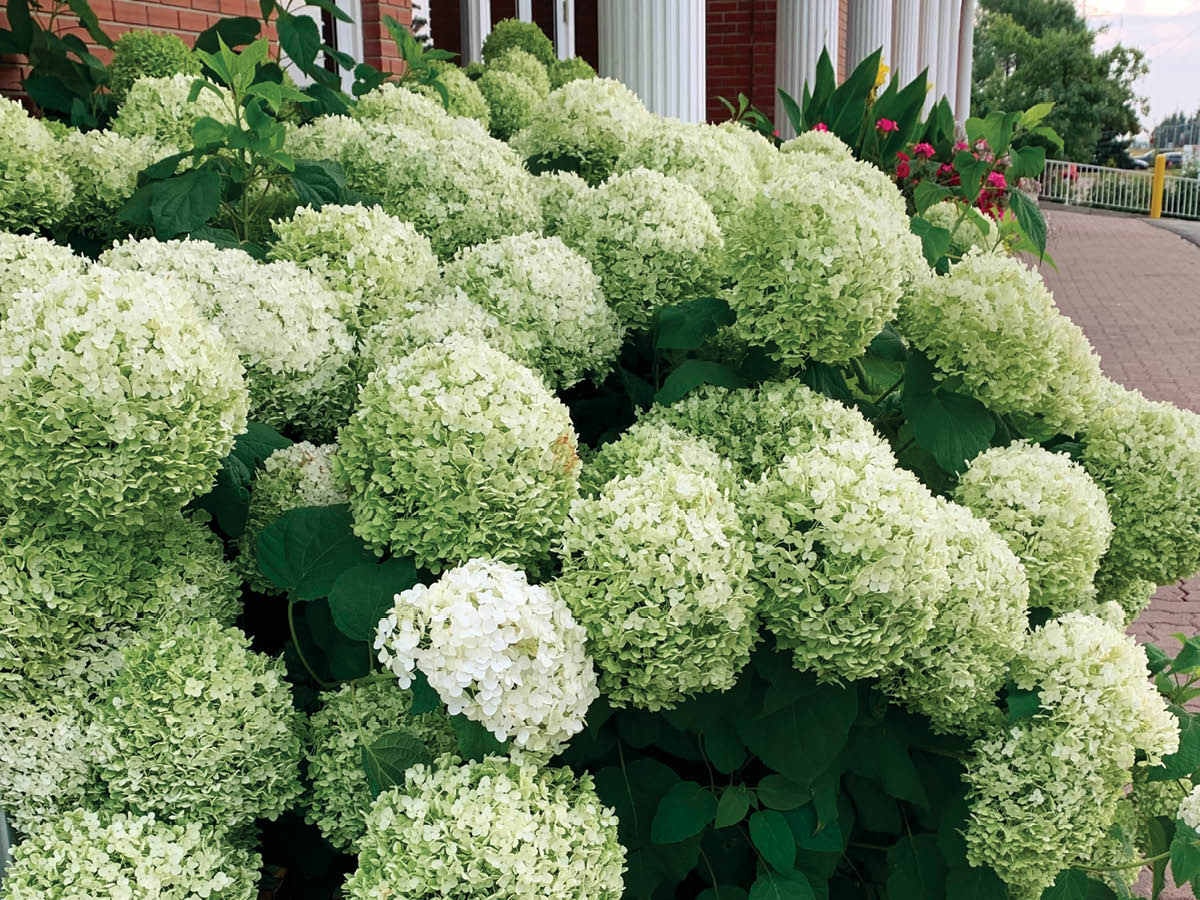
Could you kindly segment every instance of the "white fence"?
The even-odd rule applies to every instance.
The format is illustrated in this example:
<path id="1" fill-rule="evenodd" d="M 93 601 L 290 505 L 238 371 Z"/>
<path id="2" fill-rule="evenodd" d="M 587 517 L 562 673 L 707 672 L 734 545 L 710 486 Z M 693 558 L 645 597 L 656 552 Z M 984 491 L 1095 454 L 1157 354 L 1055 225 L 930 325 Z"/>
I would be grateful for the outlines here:
<path id="1" fill-rule="evenodd" d="M 1149 214 L 1152 194 L 1153 172 L 1149 170 L 1128 170 L 1048 159 L 1040 183 L 1039 198 L 1071 205 L 1088 206 Z M 1164 181 L 1162 215 L 1200 220 L 1200 179 L 1167 175 Z"/>

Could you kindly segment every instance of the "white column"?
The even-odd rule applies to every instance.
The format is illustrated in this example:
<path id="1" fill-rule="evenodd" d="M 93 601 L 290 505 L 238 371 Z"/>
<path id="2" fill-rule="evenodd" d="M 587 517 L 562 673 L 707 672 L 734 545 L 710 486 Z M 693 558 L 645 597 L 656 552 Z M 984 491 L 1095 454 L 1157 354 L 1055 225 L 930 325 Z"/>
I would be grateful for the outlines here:
<path id="1" fill-rule="evenodd" d="M 575 56 L 574 0 L 554 0 L 555 17 L 554 22 L 554 40 L 558 59 L 567 59 Z"/>
<path id="2" fill-rule="evenodd" d="M 420 20 L 424 23 L 413 29 L 414 35 L 419 41 L 424 42 L 431 39 L 430 0 L 413 0 L 411 17 L 414 23 Z M 356 18 L 356 22 L 361 21 Z"/>
<path id="3" fill-rule="evenodd" d="M 877 50 L 882 48 L 881 61 L 890 67 L 893 59 L 891 42 L 893 19 L 893 0 L 850 0 L 848 16 L 847 73 L 851 72 L 859 63 Z"/>
<path id="4" fill-rule="evenodd" d="M 702 122 L 705 117 L 706 83 L 705 52 L 705 0 L 600 0 L 598 11 L 600 75 L 620 80 L 638 95 L 651 112 L 692 122 Z"/>
<path id="5" fill-rule="evenodd" d="M 927 92 L 923 112 L 927 114 L 936 101 L 937 93 L 936 89 L 939 79 L 939 42 L 941 0 L 921 0 L 919 53 L 918 54 L 918 70 L 927 69 L 927 80 L 934 87 Z"/>
<path id="6" fill-rule="evenodd" d="M 919 74 L 920 24 L 921 0 L 893 0 L 891 60 L 895 77 L 899 79 L 902 87 L 912 81 Z"/>
<path id="7" fill-rule="evenodd" d="M 779 0 L 777 10 L 776 56 L 775 78 L 776 84 L 800 102 L 805 84 L 812 85 L 821 51 L 827 47 L 835 68 L 838 49 L 838 0 Z M 781 137 L 793 137 L 794 133 L 781 104 L 776 103 L 776 124 Z"/>
<path id="8" fill-rule="evenodd" d="M 516 18 L 521 21 L 526 22 L 533 22 L 532 5 L 532 0 L 516 0 Z"/>
<path id="9" fill-rule="evenodd" d="M 952 49 L 957 43 L 958 32 L 954 17 L 955 0 L 940 0 L 940 15 L 938 41 L 938 77 L 935 90 L 935 102 L 944 97 L 954 98 L 955 63 L 952 56 Z"/>
<path id="10" fill-rule="evenodd" d="M 483 41 L 491 29 L 491 17 L 490 0 L 460 0 L 462 48 L 461 58 L 464 63 L 481 62 L 481 49 Z"/>
<path id="11" fill-rule="evenodd" d="M 957 95 L 955 101 L 956 121 L 963 122 L 970 116 L 970 107 L 973 72 L 973 54 L 976 0 L 963 0 L 958 39 Z"/>

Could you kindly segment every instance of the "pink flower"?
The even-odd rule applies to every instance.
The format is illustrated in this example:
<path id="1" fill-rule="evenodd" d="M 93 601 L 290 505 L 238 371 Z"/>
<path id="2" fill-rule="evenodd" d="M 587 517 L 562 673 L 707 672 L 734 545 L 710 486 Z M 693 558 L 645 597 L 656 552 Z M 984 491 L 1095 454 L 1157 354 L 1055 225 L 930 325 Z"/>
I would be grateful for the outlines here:
<path id="1" fill-rule="evenodd" d="M 915 145 L 913 149 L 914 154 L 925 159 L 931 159 L 935 154 L 935 150 L 933 146 L 926 142 L 922 142 Z"/>
<path id="2" fill-rule="evenodd" d="M 956 151 L 961 150 L 965 150 L 969 149 L 969 145 L 964 141 L 959 141 L 954 144 L 954 148 Z"/>
<path id="3" fill-rule="evenodd" d="M 898 159 L 904 161 L 908 161 L 911 159 L 909 155 L 902 151 L 898 151 L 896 155 Z"/>
<path id="4" fill-rule="evenodd" d="M 898 126 L 895 121 L 884 118 L 880 118 L 876 123 L 876 128 L 883 132 L 893 132 L 898 131 Z"/>
<path id="5" fill-rule="evenodd" d="M 937 172 L 937 176 L 953 174 L 955 170 L 952 164 L 944 163 L 939 166 Z"/>
<path id="6" fill-rule="evenodd" d="M 911 173 L 910 163 L 906 161 L 901 161 L 896 168 L 896 175 L 900 178 L 907 178 Z"/>
<path id="7" fill-rule="evenodd" d="M 780 132 L 778 129 L 774 129 L 776 130 L 773 130 L 773 136 L 777 138 L 780 136 Z"/>
<path id="8" fill-rule="evenodd" d="M 1003 173 L 996 171 L 992 171 L 987 177 L 987 184 L 991 187 L 1001 189 L 1006 187 L 1006 180 Z"/>
<path id="9" fill-rule="evenodd" d="M 811 130 L 821 132 L 826 132 L 829 130 L 827 125 L 823 122 L 817 122 Z"/>

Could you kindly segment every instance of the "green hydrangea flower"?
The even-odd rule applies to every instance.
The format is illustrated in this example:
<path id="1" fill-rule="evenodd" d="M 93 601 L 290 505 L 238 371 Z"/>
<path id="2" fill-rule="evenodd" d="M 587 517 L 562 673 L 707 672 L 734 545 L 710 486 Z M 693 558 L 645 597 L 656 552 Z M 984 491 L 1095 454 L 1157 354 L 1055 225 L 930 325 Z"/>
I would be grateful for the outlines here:
<path id="1" fill-rule="evenodd" d="M 1081 467 L 1068 457 L 1022 441 L 1004 447 L 992 448 L 973 459 L 954 490 L 954 499 L 988 521 L 1021 561 L 1029 577 L 1030 606 L 1048 608 L 1054 615 L 1088 606 L 1096 595 L 1093 579 L 1114 531 L 1105 494 Z"/>
<path id="2" fill-rule="evenodd" d="M 257 559 L 257 541 L 263 530 L 286 511 L 302 507 L 329 506 L 347 502 L 347 497 L 333 476 L 332 460 L 337 448 L 332 445 L 316 446 L 308 442 L 299 442 L 275 451 L 265 460 L 252 485 L 245 529 L 238 543 L 239 553 L 235 563 L 237 570 L 250 588 L 260 593 L 273 595 L 283 593 L 259 571 Z"/>
<path id="3" fill-rule="evenodd" d="M 779 148 L 780 153 L 806 153 L 823 155 L 835 160 L 843 161 L 853 159 L 853 151 L 833 132 L 826 130 L 810 129 L 782 143 Z"/>
<path id="4" fill-rule="evenodd" d="M 534 110 L 544 99 L 535 86 L 516 72 L 490 69 L 476 83 L 489 107 L 489 130 L 493 136 L 505 140 L 530 123 Z"/>
<path id="5" fill-rule="evenodd" d="M 200 896 L 209 900 L 253 900 L 257 895 L 261 857 L 199 823 L 171 824 L 153 817 L 120 813 L 107 815 L 79 808 L 34 830 L 26 840 L 14 848 L 13 860 L 5 872 L 4 891 L 5 900 L 71 900 L 86 897 L 132 900 L 191 900 Z"/>
<path id="6" fill-rule="evenodd" d="M 445 267 L 443 276 L 446 286 L 461 291 L 505 324 L 520 350 L 512 356 L 544 375 L 550 387 L 557 389 L 567 388 L 588 376 L 599 378 L 608 371 L 621 346 L 623 329 L 601 293 L 600 283 L 588 261 L 555 237 L 542 237 L 529 233 L 464 248 Z"/>
<path id="7" fill-rule="evenodd" d="M 944 276 L 929 276 L 918 281 L 902 302 L 899 320 L 904 337 L 929 356 L 944 377 L 960 376 L 966 390 L 996 412 L 1039 415 L 1053 427 L 1072 434 L 1086 421 L 1104 382 L 1097 357 L 1082 331 L 1058 311 L 1039 274 L 1012 257 L 971 251 Z"/>
<path id="8" fill-rule="evenodd" d="M 875 441 L 837 439 L 786 458 L 745 493 L 755 551 L 752 575 L 763 595 L 761 617 L 781 648 L 792 649 L 796 668 L 815 672 L 819 678 L 857 680 L 882 675 L 894 669 L 925 641 L 949 588 L 950 539 L 954 525 L 941 513 L 931 493 L 909 472 L 896 467 L 889 453 Z"/>
<path id="9" fill-rule="evenodd" d="M 508 72 L 518 76 L 534 88 L 540 101 L 549 95 L 551 88 L 550 76 L 545 65 L 530 53 L 518 47 L 513 47 L 498 55 L 487 64 L 487 70 L 495 72 Z"/>
<path id="10" fill-rule="evenodd" d="M 353 119 L 364 124 L 373 123 L 390 127 L 401 126 L 424 133 L 437 139 L 451 139 L 463 131 L 464 123 L 443 106 L 439 95 L 421 93 L 388 81 L 361 97 L 352 109 Z M 301 134 L 315 127 L 319 130 L 337 129 L 338 125 L 326 123 L 323 117 L 296 133 Z"/>
<path id="11" fill-rule="evenodd" d="M 1004 717 L 995 700 L 1006 679 L 1010 661 L 1021 651 L 1027 630 L 1028 581 L 1019 559 L 987 523 L 967 509 L 939 498 L 938 502 L 948 536 L 950 559 L 948 564 L 949 588 L 939 603 L 933 625 L 923 641 L 907 653 L 899 668 L 885 674 L 883 682 L 885 691 L 912 710 L 927 717 L 935 731 L 975 736 L 1002 723 Z"/>
<path id="12" fill-rule="evenodd" d="M 707 203 L 694 188 L 658 172 L 640 168 L 611 178 L 598 188 L 579 194 L 569 203 L 559 225 L 558 236 L 592 263 L 610 305 L 629 330 L 646 330 L 658 308 L 684 300 L 713 294 L 718 288 L 723 241 L 720 228 Z"/>
<path id="13" fill-rule="evenodd" d="M 545 67 L 551 66 L 556 58 L 553 46 L 546 34 L 536 24 L 512 18 L 505 18 L 494 23 L 491 31 L 484 40 L 481 54 L 485 63 L 491 64 L 502 57 L 513 48 L 518 48 L 530 54 Z"/>
<path id="14" fill-rule="evenodd" d="M 248 825 L 258 818 L 275 819 L 300 796 L 301 715 L 294 709 L 283 663 L 251 651 L 249 640 L 238 630 L 210 620 L 142 634 L 123 650 L 123 667 L 102 692 L 94 715 L 100 732 L 96 770 L 113 801 L 136 813 L 154 813 L 165 821 L 195 822 L 229 829 Z"/>
<path id="15" fill-rule="evenodd" d="M 572 81 L 595 79 L 597 75 L 596 71 L 587 61 L 580 57 L 571 57 L 566 59 L 556 60 L 549 66 L 551 89 L 557 89 Z"/>
<path id="16" fill-rule="evenodd" d="M 334 472 L 348 486 L 356 533 L 374 546 L 413 556 L 418 565 L 435 570 L 481 556 L 532 566 L 545 560 L 578 489 L 577 439 L 566 407 L 551 394 L 538 375 L 476 339 L 455 335 L 417 350 L 390 367 L 373 372 L 359 393 L 359 407 L 340 434 Z"/>
<path id="17" fill-rule="evenodd" d="M 874 199 L 851 183 L 827 171 L 793 167 L 761 188 L 751 208 L 727 228 L 726 245 L 729 273 L 735 284 L 725 295 L 738 317 L 733 329 L 751 343 L 767 347 L 772 357 L 790 366 L 811 359 L 832 364 L 858 357 L 894 314 L 914 272 L 925 267 L 918 239 L 910 231 L 904 210 Z"/>
<path id="18" fill-rule="evenodd" d="M 10 306 L 19 291 L 35 290 L 55 276 L 65 274 L 81 277 L 87 264 L 83 258 L 76 256 L 70 248 L 39 236 L 0 232 L 0 322 L 4 319 Z"/>
<path id="19" fill-rule="evenodd" d="M 585 495 L 595 496 L 606 483 L 620 477 L 639 474 L 644 468 L 661 462 L 681 466 L 711 478 L 735 500 L 741 487 L 739 476 L 731 462 L 717 453 L 710 442 L 703 438 L 691 435 L 664 421 L 648 418 L 635 423 L 618 438 L 605 444 L 585 462 L 581 475 L 581 489 Z"/>
<path id="20" fill-rule="evenodd" d="M 54 135 L 41 120 L 32 118 L 19 102 L 0 97 L 0 229 L 12 232 L 38 231 L 59 222 L 72 196 L 72 182 L 61 162 L 59 149 Z"/>
<path id="21" fill-rule="evenodd" d="M 232 102 L 225 88 L 217 86 L 216 93 L 211 89 L 202 90 L 193 101 L 188 98 L 196 77 L 186 74 L 177 74 L 169 76 L 139 78 L 131 84 L 112 124 L 112 129 L 121 135 L 129 138 L 150 137 L 162 143 L 186 150 L 192 147 L 191 128 L 200 118 L 209 117 L 226 124 L 232 124 Z"/>
<path id="22" fill-rule="evenodd" d="M 588 636 L 588 650 L 596 662 L 601 692 L 615 706 L 630 705 L 655 710 L 673 707 L 694 694 L 731 688 L 757 640 L 756 597 L 747 578 L 751 561 L 737 507 L 715 480 L 691 468 L 664 461 L 644 467 L 635 474 L 606 482 L 597 495 L 574 502 L 562 544 L 562 572 L 556 584 Z"/>
<path id="23" fill-rule="evenodd" d="M 431 102 L 395 85 L 384 85 L 359 100 L 354 109 L 355 119 L 348 116 L 321 116 L 306 125 L 287 129 L 284 149 L 298 159 L 328 159 L 341 162 L 352 140 L 360 139 L 367 130 L 358 117 L 368 120 L 374 117 L 360 111 L 365 100 L 375 101 L 388 88 L 418 98 L 423 104 Z M 401 114 L 408 109 L 409 103 L 406 97 L 396 96 Z M 421 115 L 428 107 L 415 111 L 414 117 L 420 122 L 409 126 L 420 130 Z M 434 111 L 445 117 L 447 121 L 453 121 L 438 104 L 432 104 Z M 386 120 L 391 114 L 381 110 L 380 117 Z M 381 104 L 386 108 L 391 104 Z"/>
<path id="24" fill-rule="evenodd" d="M 1121 577 L 1110 568 L 1106 568 L 1103 563 L 1095 578 L 1096 595 L 1095 602 L 1097 607 L 1113 603 L 1117 604 L 1123 612 L 1123 624 L 1129 626 L 1148 606 L 1157 590 L 1157 584 L 1146 579 Z"/>
<path id="25" fill-rule="evenodd" d="M 544 234 L 555 235 L 569 203 L 576 196 L 589 190 L 587 183 L 578 174 L 568 171 L 550 171 L 541 173 L 535 180 L 535 186 L 539 193 L 544 221 Z"/>
<path id="26" fill-rule="evenodd" d="M 1108 494 L 1114 527 L 1111 547 L 1100 567 L 1108 579 L 1141 579 L 1166 585 L 1200 570 L 1200 416 L 1165 403 L 1150 401 L 1137 392 L 1108 383 L 1101 403 L 1092 411 L 1085 426 L 1082 465 Z"/>
<path id="27" fill-rule="evenodd" d="M 625 851 L 618 842 L 616 815 L 597 798 L 590 774 L 577 776 L 568 768 L 544 768 L 495 756 L 464 764 L 449 755 L 429 766 L 417 765 L 405 772 L 405 785 L 381 793 L 368 815 L 366 833 L 359 844 L 358 868 L 345 882 L 347 900 L 369 900 L 389 896 L 451 896 L 465 900 L 522 900 L 535 896 L 549 900 L 618 900 L 622 895 Z"/>
<path id="28" fill-rule="evenodd" d="M 84 279 L 68 272 L 47 280 L 40 289 L 19 297 L 0 326 L 0 404 L 5 440 L 0 443 L 0 508 L 58 522 L 134 530 L 207 490 L 246 421 L 247 395 L 237 357 L 227 342 L 189 303 L 187 292 L 175 281 L 146 274 L 93 268 Z"/>
<path id="29" fill-rule="evenodd" d="M 774 144 L 759 132 L 736 122 L 726 121 L 719 124 L 717 128 L 728 136 L 740 149 L 743 154 L 751 161 L 759 176 L 764 181 L 769 180 L 775 176 L 778 163 L 778 152 Z"/>
<path id="30" fill-rule="evenodd" d="M 116 101 L 122 103 L 130 87 L 139 79 L 145 77 L 166 77 L 180 74 L 196 76 L 200 74 L 201 68 L 200 61 L 177 35 L 136 29 L 124 33 L 114 44 L 112 59 L 107 67 L 108 86 Z"/>
<path id="31" fill-rule="evenodd" d="M 990 252 L 997 246 L 998 228 L 991 219 L 985 216 L 969 216 L 959 221 L 964 204 L 955 200 L 947 200 L 932 205 L 921 215 L 932 225 L 943 228 L 951 233 L 949 251 L 951 256 L 961 257 L 973 249 L 977 249 L 981 252 Z M 979 226 L 980 221 L 986 225 L 987 230 L 983 231 Z"/>
<path id="32" fill-rule="evenodd" d="M 152 136 L 126 137 L 114 131 L 95 130 L 87 132 L 73 132 L 62 141 L 63 160 L 74 186 L 73 198 L 63 214 L 62 224 L 105 243 L 128 235 L 133 227 L 119 218 L 119 211 L 136 190 L 138 174 L 145 168 L 176 151 L 175 147 L 161 143 Z"/>
<path id="33" fill-rule="evenodd" d="M 276 239 L 270 250 L 270 258 L 297 263 L 320 275 L 335 291 L 353 298 L 345 323 L 352 334 L 356 334 L 376 323 L 403 314 L 407 304 L 424 299 L 439 283 L 439 266 L 429 241 L 411 225 L 387 214 L 379 207 L 325 205 L 319 209 L 299 208 L 291 219 L 272 222 Z"/>
<path id="34" fill-rule="evenodd" d="M 512 138 L 512 146 L 527 159 L 535 172 L 564 168 L 576 171 L 591 185 L 597 185 L 611 173 L 618 158 L 641 131 L 651 125 L 654 120 L 635 94 L 618 81 L 605 78 L 572 81 L 557 89 L 535 109 L 528 126 Z"/>
<path id="35" fill-rule="evenodd" d="M 490 125 L 490 115 L 489 106 L 477 82 L 468 77 L 462 69 L 452 64 L 447 64 L 439 67 L 438 78 L 447 91 L 449 104 L 445 109 L 450 116 L 474 120 L 486 130 Z M 439 105 L 443 104 L 441 96 L 432 86 L 416 85 L 414 90 L 434 100 Z"/>
<path id="36" fill-rule="evenodd" d="M 393 682 L 376 681 L 357 687 L 346 686 L 323 695 L 323 706 L 311 717 L 307 752 L 308 777 L 311 783 L 310 800 L 306 807 L 305 820 L 316 825 L 333 847 L 349 852 L 366 831 L 366 820 L 374 799 L 362 763 L 362 748 L 385 734 L 398 733 L 418 741 L 435 757 L 451 752 L 456 746 L 456 739 L 444 709 L 413 716 L 409 714 L 412 695 Z"/>
<path id="37" fill-rule="evenodd" d="M 92 741 L 85 716 L 72 705 L 44 700 L 39 703 L 19 700 L 0 704 L 0 739 L 5 741 L 5 757 L 0 766 L 0 802 L 13 829 L 25 834 L 48 822 L 58 820 L 65 811 L 84 804 L 89 795 L 96 793 L 89 766 Z"/>

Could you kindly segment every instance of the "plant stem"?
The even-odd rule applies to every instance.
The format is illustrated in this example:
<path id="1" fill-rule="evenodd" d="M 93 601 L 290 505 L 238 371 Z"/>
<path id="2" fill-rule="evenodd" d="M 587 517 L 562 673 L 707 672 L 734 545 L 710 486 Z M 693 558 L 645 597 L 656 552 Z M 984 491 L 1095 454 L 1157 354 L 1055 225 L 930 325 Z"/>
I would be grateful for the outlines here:
<path id="1" fill-rule="evenodd" d="M 312 679 L 322 688 L 329 688 L 334 687 L 335 683 L 325 681 L 317 675 L 305 656 L 296 632 L 294 620 L 294 602 L 289 596 L 287 611 L 288 626 L 298 658 Z"/>
<path id="2" fill-rule="evenodd" d="M 877 404 L 881 402 L 890 395 L 903 384 L 903 375 L 896 382 L 889 387 L 873 401 Z"/>

